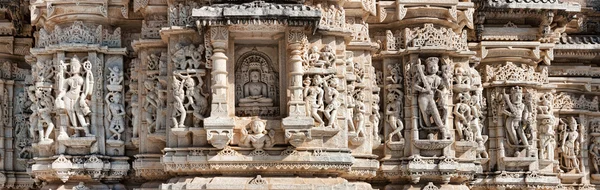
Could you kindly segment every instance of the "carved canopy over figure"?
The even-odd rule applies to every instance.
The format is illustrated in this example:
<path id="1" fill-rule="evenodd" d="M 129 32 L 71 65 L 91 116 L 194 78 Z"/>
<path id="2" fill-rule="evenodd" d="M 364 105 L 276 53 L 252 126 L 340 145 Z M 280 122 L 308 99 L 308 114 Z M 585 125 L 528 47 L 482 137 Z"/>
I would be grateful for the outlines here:
<path id="1" fill-rule="evenodd" d="M 92 72 L 92 64 L 90 61 L 86 61 L 82 64 L 77 56 L 75 56 L 71 59 L 69 64 L 65 64 L 62 60 L 57 73 L 58 93 L 55 103 L 57 108 L 65 111 L 69 119 L 71 128 L 83 130 L 86 136 L 94 136 L 90 133 L 88 121 L 85 117 L 92 113 L 88 104 L 89 98 L 92 94 L 94 80 Z M 70 71 L 65 71 L 68 66 L 70 66 Z M 78 136 L 78 132 L 73 135 Z M 82 65 L 84 70 L 82 73 Z"/>

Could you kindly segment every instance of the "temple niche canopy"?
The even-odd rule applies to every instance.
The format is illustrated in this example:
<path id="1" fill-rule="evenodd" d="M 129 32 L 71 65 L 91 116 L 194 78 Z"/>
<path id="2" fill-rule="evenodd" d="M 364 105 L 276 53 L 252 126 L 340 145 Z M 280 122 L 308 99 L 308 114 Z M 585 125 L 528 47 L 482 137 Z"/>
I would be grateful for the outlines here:
<path id="1" fill-rule="evenodd" d="M 287 4 L 279 2 L 273 3 L 262 1 L 251 1 L 253 2 L 238 4 L 220 4 L 201 7 L 193 10 L 192 13 L 193 17 L 198 20 L 198 26 L 215 25 L 246 24 L 260 24 L 260 22 L 283 24 L 290 26 L 312 26 L 316 27 L 321 16 L 321 11 L 314 7 L 301 4 Z"/>

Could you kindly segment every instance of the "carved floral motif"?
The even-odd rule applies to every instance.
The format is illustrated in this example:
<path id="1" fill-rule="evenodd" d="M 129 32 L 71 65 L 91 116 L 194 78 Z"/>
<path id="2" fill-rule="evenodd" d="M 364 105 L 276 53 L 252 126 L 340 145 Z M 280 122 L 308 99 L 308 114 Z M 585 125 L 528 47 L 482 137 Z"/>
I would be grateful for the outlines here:
<path id="1" fill-rule="evenodd" d="M 46 29 L 41 29 L 39 33 L 39 40 L 37 40 L 37 47 L 41 48 L 50 46 L 51 45 L 69 44 L 73 43 L 78 44 L 99 44 L 111 47 L 121 47 L 121 36 L 120 27 L 114 30 L 113 34 L 111 34 L 106 30 L 103 31 L 101 24 L 95 27 L 91 26 L 87 26 L 81 21 L 76 21 L 71 25 L 62 29 L 61 26 L 56 26 L 53 31 L 49 31 Z"/>
<path id="2" fill-rule="evenodd" d="M 404 32 L 404 39 L 405 45 L 403 46 L 407 48 L 416 47 L 414 48 L 423 47 L 433 47 L 450 49 L 454 49 L 459 51 L 468 50 L 467 43 L 467 34 L 465 30 L 461 34 L 457 34 L 451 29 L 443 27 L 437 28 L 432 24 L 428 23 L 429 24 L 425 24 L 423 28 L 419 27 L 410 29 L 411 28 L 406 28 Z"/>

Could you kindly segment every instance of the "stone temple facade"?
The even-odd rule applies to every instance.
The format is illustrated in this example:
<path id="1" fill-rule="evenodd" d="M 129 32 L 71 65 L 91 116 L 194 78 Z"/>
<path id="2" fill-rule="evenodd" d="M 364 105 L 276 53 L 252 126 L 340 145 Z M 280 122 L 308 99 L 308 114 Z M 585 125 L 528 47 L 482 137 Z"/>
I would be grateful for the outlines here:
<path id="1" fill-rule="evenodd" d="M 600 1 L 594 0 L 244 0 L 0 0 L 0 184 L 0 189 L 93 190 L 304 189 L 409 189 L 413 190 L 464 189 L 558 189 L 581 190 L 600 189 Z"/>

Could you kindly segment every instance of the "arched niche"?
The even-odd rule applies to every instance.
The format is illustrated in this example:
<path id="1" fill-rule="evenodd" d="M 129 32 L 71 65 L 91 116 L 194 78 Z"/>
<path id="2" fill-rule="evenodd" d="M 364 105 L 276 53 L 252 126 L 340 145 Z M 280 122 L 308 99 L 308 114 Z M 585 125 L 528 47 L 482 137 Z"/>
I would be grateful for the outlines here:
<path id="1" fill-rule="evenodd" d="M 235 96 L 236 116 L 244 117 L 245 116 L 257 116 L 276 117 L 280 115 L 279 100 L 279 73 L 271 59 L 268 55 L 255 49 L 254 49 L 241 55 L 237 60 L 235 67 Z M 262 98 L 257 98 L 255 102 L 245 102 L 249 95 L 248 88 L 244 88 L 247 84 L 252 83 L 251 78 L 251 73 L 258 72 L 260 76 L 256 84 L 262 83 L 266 88 L 264 95 L 261 92 Z"/>

